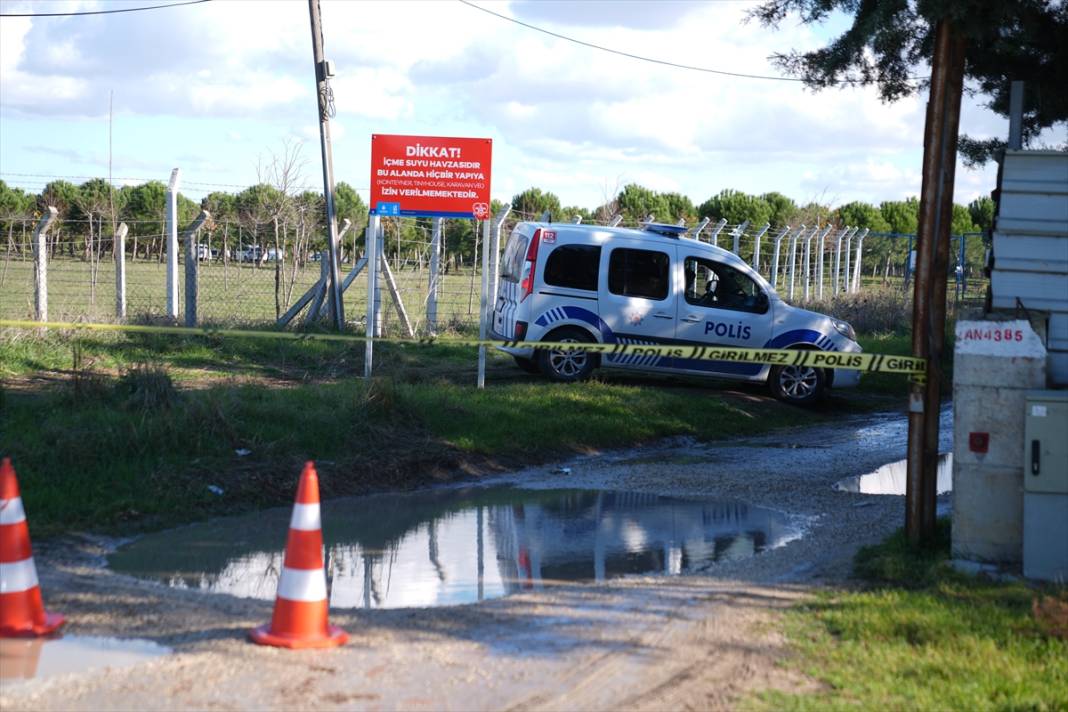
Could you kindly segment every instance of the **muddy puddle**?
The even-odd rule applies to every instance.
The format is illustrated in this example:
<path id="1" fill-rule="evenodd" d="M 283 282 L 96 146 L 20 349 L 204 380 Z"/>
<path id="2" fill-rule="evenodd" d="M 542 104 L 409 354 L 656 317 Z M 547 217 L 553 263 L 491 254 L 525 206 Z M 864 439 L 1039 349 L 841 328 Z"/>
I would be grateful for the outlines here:
<path id="1" fill-rule="evenodd" d="M 845 478 L 834 484 L 835 491 L 876 495 L 906 495 L 907 460 L 900 460 L 883 466 L 871 473 Z M 952 491 L 952 453 L 940 453 L 936 484 L 938 496 Z"/>
<path id="2" fill-rule="evenodd" d="M 0 638 L 0 678 L 5 685 L 63 674 L 76 673 L 97 669 L 127 667 L 168 654 L 170 649 L 147 640 L 84 636 L 66 636 L 54 638 Z"/>
<path id="3" fill-rule="evenodd" d="M 442 606 L 474 602 L 567 581 L 600 581 L 631 574 L 681 574 L 692 568 L 749 557 L 801 536 L 801 519 L 780 512 L 739 503 L 598 490 L 529 490 L 505 487 L 436 490 L 411 494 L 389 494 L 329 502 L 322 506 L 325 560 L 331 606 L 385 608 Z M 145 537 L 113 554 L 108 563 L 114 570 L 178 587 L 269 600 L 275 597 L 290 513 L 287 508 L 202 523 Z"/>

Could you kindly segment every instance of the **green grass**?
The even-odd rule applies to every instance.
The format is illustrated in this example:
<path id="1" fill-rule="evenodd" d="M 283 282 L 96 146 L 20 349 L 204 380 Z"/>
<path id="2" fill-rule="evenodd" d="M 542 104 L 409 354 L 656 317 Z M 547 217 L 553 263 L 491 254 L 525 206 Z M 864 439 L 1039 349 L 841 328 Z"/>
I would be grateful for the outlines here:
<path id="1" fill-rule="evenodd" d="M 202 323 L 237 324 L 270 324 L 276 319 L 274 262 L 262 266 L 233 262 L 212 261 L 198 263 L 198 317 Z M 95 287 L 90 262 L 59 255 L 48 263 L 49 316 L 56 321 L 80 319 L 108 322 L 115 320 L 115 268 L 109 257 L 97 265 Z M 127 259 L 126 268 L 128 317 L 132 319 L 161 317 L 166 314 L 165 263 Z M 32 259 L 5 259 L 0 255 L 0 319 L 33 319 L 34 309 L 34 275 Z M 468 272 L 455 271 L 442 275 L 438 309 L 439 325 L 447 327 L 459 324 L 477 323 L 479 304 L 478 292 L 480 281 Z M 394 266 L 394 276 L 413 327 L 419 332 L 425 326 L 428 271 L 410 266 L 400 269 Z M 284 264 L 280 303 L 283 312 L 319 279 L 319 263 L 309 262 L 293 273 L 290 264 Z M 348 315 L 366 315 L 366 275 L 364 271 L 345 294 L 345 308 Z M 400 333 L 399 321 L 384 281 L 379 280 L 383 296 L 383 320 L 387 333 Z M 179 319 L 184 317 L 185 273 L 181 259 L 179 265 Z M 342 273 L 346 275 L 353 265 L 341 264 Z M 288 301 L 283 296 L 293 281 Z"/>
<path id="2" fill-rule="evenodd" d="M 1036 619 L 1031 606 L 1040 593 L 1022 583 L 1001 583 L 959 575 L 946 565 L 949 548 L 949 521 L 941 521 L 937 546 L 914 553 L 901 531 L 880 545 L 860 550 L 854 568 L 865 584 L 861 590 L 824 592 L 788 614 L 786 629 L 796 656 L 789 664 L 822 684 L 815 693 L 764 693 L 755 705 L 774 710 L 878 709 L 971 710 L 1068 710 L 1068 640 L 1056 637 Z M 1068 604 L 1068 591 L 1048 591 Z"/>
<path id="3" fill-rule="evenodd" d="M 408 487 L 438 481 L 466 459 L 490 467 L 536 462 L 577 452 L 631 445 L 674 434 L 706 439 L 751 434 L 852 412 L 854 403 L 836 397 L 816 412 L 787 406 L 769 400 L 760 387 L 699 379 L 672 379 L 611 375 L 579 385 L 555 384 L 522 374 L 505 354 L 489 351 L 486 390 L 475 390 L 475 352 L 470 348 L 392 344 L 376 348 L 376 379 L 368 386 L 362 378 L 364 344 L 99 333 L 72 335 L 8 330 L 0 340 L 0 373 L 7 381 L 0 393 L 0 454 L 13 457 L 36 535 L 49 535 L 71 530 L 128 531 L 289 502 L 302 461 L 320 461 L 326 497 Z M 222 497 L 209 492 L 209 484 L 225 489 Z"/>

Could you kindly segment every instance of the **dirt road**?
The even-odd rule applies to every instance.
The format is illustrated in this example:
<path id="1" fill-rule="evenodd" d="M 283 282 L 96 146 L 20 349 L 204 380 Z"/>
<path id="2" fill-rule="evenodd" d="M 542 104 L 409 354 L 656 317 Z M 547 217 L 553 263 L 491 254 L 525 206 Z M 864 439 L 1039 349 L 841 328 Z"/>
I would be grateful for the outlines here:
<path id="1" fill-rule="evenodd" d="M 537 487 L 577 486 L 737 499 L 806 516 L 810 524 L 805 537 L 751 559 L 721 564 L 680 578 L 632 577 L 603 585 L 565 584 L 473 605 L 448 608 L 395 610 L 334 609 L 330 618 L 353 635 L 344 649 L 296 653 L 251 645 L 244 640 L 247 630 L 270 619 L 270 602 L 167 588 L 110 572 L 101 563 L 115 541 L 84 538 L 53 542 L 35 552 L 48 607 L 68 615 L 67 635 L 98 635 L 148 639 L 172 648 L 175 653 L 131 667 L 98 670 L 15 683 L 4 681 L 0 690 L 1 709 L 507 709 L 717 709 L 733 707 L 739 697 L 771 686 L 795 690 L 809 683 L 778 665 L 787 653 L 775 622 L 782 611 L 819 585 L 843 581 L 857 546 L 880 540 L 903 521 L 903 499 L 834 492 L 830 487 L 839 477 L 866 472 L 904 455 L 904 417 L 884 414 L 741 441 L 700 444 L 678 440 L 647 448 L 580 458 L 569 463 L 570 475 L 553 474 L 554 467 L 531 469 L 497 480 Z"/>

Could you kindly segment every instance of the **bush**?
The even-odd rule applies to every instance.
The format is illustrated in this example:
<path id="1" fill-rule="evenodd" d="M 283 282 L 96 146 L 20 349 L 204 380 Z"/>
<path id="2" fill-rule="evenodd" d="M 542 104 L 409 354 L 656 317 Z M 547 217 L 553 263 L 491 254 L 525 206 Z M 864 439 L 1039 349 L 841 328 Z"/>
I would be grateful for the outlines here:
<path id="1" fill-rule="evenodd" d="M 158 364 L 140 363 L 126 370 L 116 383 L 116 391 L 127 407 L 133 410 L 155 410 L 169 407 L 177 400 L 177 392 L 170 377 L 165 368 Z"/>
<path id="2" fill-rule="evenodd" d="M 870 289 L 862 293 L 842 294 L 830 299 L 808 303 L 804 306 L 809 309 L 834 316 L 851 324 L 859 334 L 909 333 L 912 316 L 912 302 L 911 295 L 898 289 L 885 288 L 883 289 Z"/>

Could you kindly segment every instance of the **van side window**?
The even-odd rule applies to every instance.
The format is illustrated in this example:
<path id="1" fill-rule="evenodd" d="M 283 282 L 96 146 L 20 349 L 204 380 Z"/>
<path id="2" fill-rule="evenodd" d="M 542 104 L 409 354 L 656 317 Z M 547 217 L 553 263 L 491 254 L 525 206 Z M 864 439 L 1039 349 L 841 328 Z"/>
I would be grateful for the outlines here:
<path id="1" fill-rule="evenodd" d="M 724 263 L 695 257 L 687 257 L 684 263 L 685 281 L 684 297 L 688 303 L 700 306 L 764 314 L 768 309 L 768 300 L 757 283 L 741 271 Z"/>
<path id="2" fill-rule="evenodd" d="M 521 278 L 524 260 L 529 239 L 518 230 L 514 230 L 511 235 L 505 248 L 500 267 L 500 277 L 506 281 L 513 282 L 519 282 Z"/>
<path id="3" fill-rule="evenodd" d="M 659 300 L 667 298 L 669 286 L 669 268 L 670 260 L 667 253 L 645 250 L 619 248 L 612 251 L 610 256 L 608 281 L 609 291 L 613 294 Z"/>
<path id="4" fill-rule="evenodd" d="M 548 257 L 544 270 L 544 281 L 547 285 L 592 291 L 596 291 L 598 284 L 601 247 L 588 245 L 561 245 L 553 250 Z"/>

